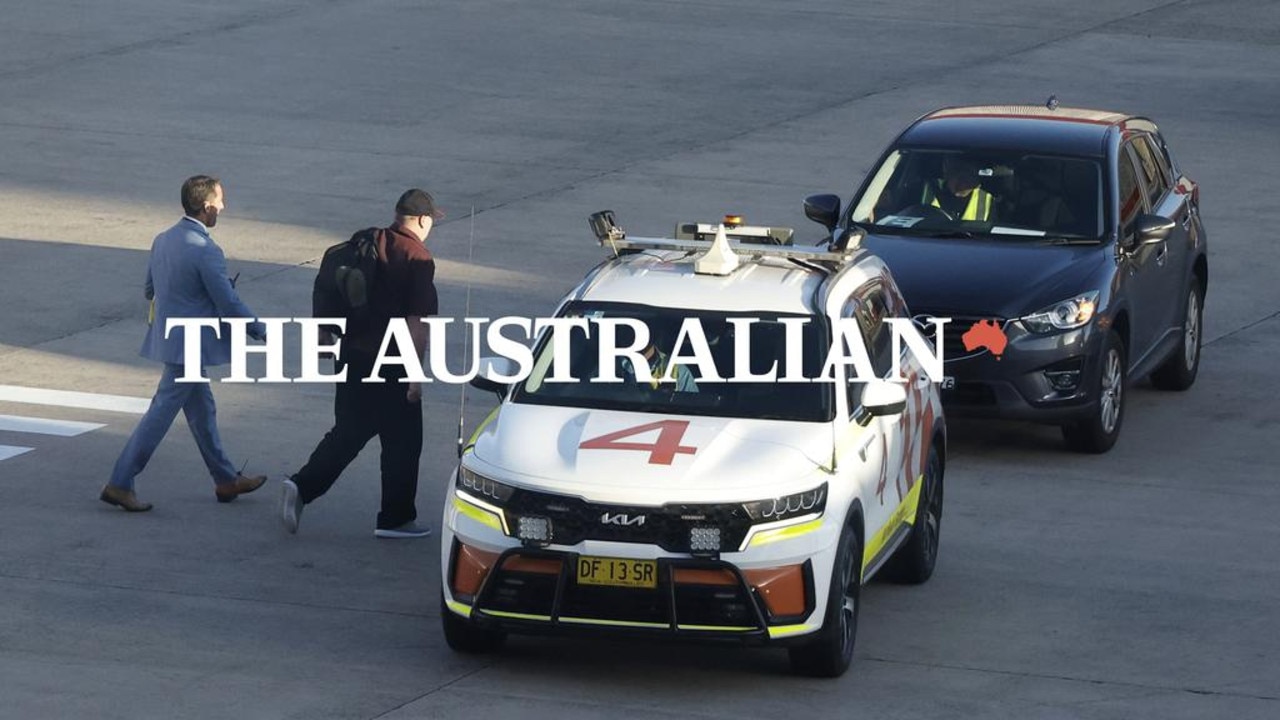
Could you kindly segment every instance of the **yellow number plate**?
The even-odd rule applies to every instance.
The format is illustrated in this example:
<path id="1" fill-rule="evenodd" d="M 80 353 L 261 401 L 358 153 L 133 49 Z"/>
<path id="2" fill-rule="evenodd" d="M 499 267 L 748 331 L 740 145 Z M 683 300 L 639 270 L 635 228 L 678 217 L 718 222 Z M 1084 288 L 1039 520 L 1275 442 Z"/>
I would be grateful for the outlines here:
<path id="1" fill-rule="evenodd" d="M 582 556 L 577 560 L 577 580 L 579 584 L 653 589 L 657 587 L 657 561 Z"/>

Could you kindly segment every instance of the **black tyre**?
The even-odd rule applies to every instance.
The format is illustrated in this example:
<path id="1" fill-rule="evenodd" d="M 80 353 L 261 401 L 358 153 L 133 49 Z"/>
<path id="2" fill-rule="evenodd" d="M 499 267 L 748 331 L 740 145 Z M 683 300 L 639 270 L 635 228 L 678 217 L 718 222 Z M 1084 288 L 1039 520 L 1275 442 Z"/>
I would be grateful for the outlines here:
<path id="1" fill-rule="evenodd" d="M 1176 391 L 1184 391 L 1193 385 L 1197 376 L 1200 360 L 1203 324 L 1203 293 L 1198 278 L 1193 278 L 1193 282 L 1187 293 L 1182 342 L 1176 352 L 1151 375 L 1152 384 L 1158 389 Z"/>
<path id="2" fill-rule="evenodd" d="M 856 636 L 861 583 L 862 542 L 853 527 L 847 525 L 842 532 L 834 564 L 830 590 L 822 629 L 815 634 L 810 642 L 789 649 L 792 671 L 798 674 L 814 677 L 832 678 L 841 676 L 851 664 Z"/>
<path id="3" fill-rule="evenodd" d="M 1118 334 L 1112 329 L 1104 341 L 1097 384 L 1094 389 L 1097 399 L 1088 417 L 1071 424 L 1063 426 L 1062 431 L 1068 447 L 1079 452 L 1101 454 L 1110 450 L 1118 438 L 1122 425 L 1128 388 L 1127 359 L 1124 346 Z"/>
<path id="4" fill-rule="evenodd" d="M 938 553 L 943 502 L 943 481 L 944 467 L 935 445 L 930 449 L 922 482 L 915 521 L 909 538 L 895 553 L 883 569 L 884 577 L 893 582 L 908 584 L 920 584 L 926 582 L 931 576 L 935 567 Z"/>
<path id="5" fill-rule="evenodd" d="M 441 619 L 446 642 L 452 650 L 460 653 L 477 654 L 494 652 L 501 649 L 505 642 L 505 633 L 478 628 L 446 607 L 443 592 L 441 598 Z"/>

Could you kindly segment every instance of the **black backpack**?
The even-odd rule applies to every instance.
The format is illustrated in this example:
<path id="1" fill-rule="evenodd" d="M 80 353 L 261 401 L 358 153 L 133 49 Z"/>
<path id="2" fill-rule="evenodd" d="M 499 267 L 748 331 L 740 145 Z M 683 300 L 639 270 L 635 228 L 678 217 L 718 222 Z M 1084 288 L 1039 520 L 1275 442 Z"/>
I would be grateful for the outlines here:
<path id="1" fill-rule="evenodd" d="M 376 239 L 379 228 L 367 228 L 357 232 L 347 241 L 333 245 L 325 251 L 313 288 L 313 317 L 341 317 L 347 319 L 347 334 L 370 325 L 373 316 L 372 296 L 377 274 L 378 257 Z"/>

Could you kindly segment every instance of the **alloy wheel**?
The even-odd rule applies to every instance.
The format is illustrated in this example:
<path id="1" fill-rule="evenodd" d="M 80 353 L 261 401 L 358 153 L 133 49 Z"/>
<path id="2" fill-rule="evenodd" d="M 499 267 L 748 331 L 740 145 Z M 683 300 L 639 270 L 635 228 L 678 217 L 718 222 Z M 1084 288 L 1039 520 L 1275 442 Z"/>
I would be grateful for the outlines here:
<path id="1" fill-rule="evenodd" d="M 1111 350 L 1107 355 L 1102 377 L 1100 403 L 1101 423 L 1103 431 L 1108 434 L 1112 433 L 1115 429 L 1119 418 L 1123 392 L 1121 362 L 1118 351 Z"/>
<path id="2" fill-rule="evenodd" d="M 923 492 L 927 493 L 924 506 L 924 521 L 922 525 L 925 556 L 931 563 L 937 551 L 939 538 L 942 497 L 937 477 L 939 470 L 936 456 L 931 455 L 924 480 Z"/>
<path id="3" fill-rule="evenodd" d="M 1201 316 L 1198 293 L 1193 289 L 1189 294 L 1187 306 L 1187 315 L 1184 325 L 1184 350 L 1185 364 L 1187 368 L 1194 368 L 1198 357 L 1199 348 Z"/>
<path id="4" fill-rule="evenodd" d="M 855 562 L 851 555 L 842 567 L 840 580 L 843 591 L 843 597 L 840 615 L 840 628 L 842 640 L 842 650 L 846 655 L 851 654 L 855 638 L 856 627 L 855 620 L 858 600 L 857 595 L 858 589 L 856 585 L 860 580 L 854 576 Z"/>

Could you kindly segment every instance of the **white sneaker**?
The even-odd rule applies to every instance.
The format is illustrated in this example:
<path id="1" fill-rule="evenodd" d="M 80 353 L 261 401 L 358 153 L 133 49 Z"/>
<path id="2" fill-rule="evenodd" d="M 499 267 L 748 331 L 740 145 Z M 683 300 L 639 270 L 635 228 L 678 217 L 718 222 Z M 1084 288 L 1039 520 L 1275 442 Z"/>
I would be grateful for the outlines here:
<path id="1" fill-rule="evenodd" d="M 420 538 L 427 537 L 432 533 L 429 527 L 420 526 L 413 521 L 410 521 L 394 528 L 379 528 L 375 529 L 375 537 L 396 539 L 405 538 Z"/>
<path id="2" fill-rule="evenodd" d="M 282 484 L 282 494 L 280 510 L 281 519 L 287 531 L 292 534 L 296 534 L 299 524 L 304 505 L 300 497 L 298 488 L 292 479 L 285 479 Z"/>

